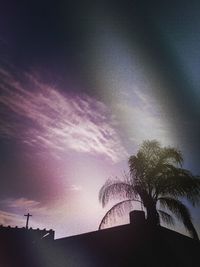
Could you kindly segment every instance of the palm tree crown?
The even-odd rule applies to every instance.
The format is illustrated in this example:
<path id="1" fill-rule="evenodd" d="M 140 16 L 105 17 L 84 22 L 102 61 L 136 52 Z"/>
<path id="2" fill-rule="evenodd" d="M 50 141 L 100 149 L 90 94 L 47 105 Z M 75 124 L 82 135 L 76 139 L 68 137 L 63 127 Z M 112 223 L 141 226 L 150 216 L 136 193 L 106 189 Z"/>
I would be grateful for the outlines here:
<path id="1" fill-rule="evenodd" d="M 116 180 L 109 180 L 101 187 L 99 194 L 99 199 L 103 207 L 112 199 L 118 197 L 124 199 L 115 205 L 106 213 L 101 222 L 99 228 L 100 229 L 107 223 L 109 219 L 118 215 L 122 215 L 127 211 L 133 209 L 133 202 L 136 201 L 141 202 L 146 211 L 147 223 L 154 225 L 159 225 L 161 220 L 168 224 L 174 224 L 173 217 L 165 210 L 167 210 L 175 214 L 178 220 L 182 221 L 189 233 L 194 239 L 198 239 L 197 233 L 192 223 L 191 216 L 189 210 L 181 201 L 182 198 L 185 198 L 194 205 L 197 203 L 200 198 L 200 179 L 192 174 L 191 172 L 182 168 L 183 157 L 180 151 L 171 147 L 162 147 L 158 141 L 155 140 L 151 141 L 144 141 L 138 151 L 137 155 L 134 155 L 129 158 L 129 165 L 130 175 L 126 176 L 124 180 L 114 179 Z"/>

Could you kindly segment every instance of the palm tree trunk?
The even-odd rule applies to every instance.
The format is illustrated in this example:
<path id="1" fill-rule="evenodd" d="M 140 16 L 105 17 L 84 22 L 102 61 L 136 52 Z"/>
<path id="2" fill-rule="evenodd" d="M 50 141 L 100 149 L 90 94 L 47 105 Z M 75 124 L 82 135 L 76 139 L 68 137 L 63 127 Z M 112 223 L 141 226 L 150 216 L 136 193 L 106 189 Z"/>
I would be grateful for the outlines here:
<path id="1" fill-rule="evenodd" d="M 160 224 L 159 217 L 159 215 L 156 209 L 156 205 L 153 201 L 153 203 L 149 203 L 146 205 L 147 217 L 147 223 L 153 226 L 156 226 Z"/>
<path id="2" fill-rule="evenodd" d="M 159 215 L 156 208 L 156 200 L 154 200 L 152 196 L 146 192 L 146 191 L 139 187 L 138 189 L 137 187 L 138 194 L 139 194 L 145 208 L 146 208 L 147 214 L 147 223 L 153 226 L 156 226 L 160 224 L 159 217 Z"/>

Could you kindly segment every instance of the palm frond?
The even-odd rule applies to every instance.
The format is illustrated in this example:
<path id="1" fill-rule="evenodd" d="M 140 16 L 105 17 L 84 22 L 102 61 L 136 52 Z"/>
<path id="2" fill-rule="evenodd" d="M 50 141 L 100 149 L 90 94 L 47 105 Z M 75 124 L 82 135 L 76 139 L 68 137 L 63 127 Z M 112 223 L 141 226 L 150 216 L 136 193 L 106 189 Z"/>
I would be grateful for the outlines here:
<path id="1" fill-rule="evenodd" d="M 99 230 L 103 228 L 106 224 L 113 221 L 114 218 L 114 221 L 116 217 L 121 217 L 128 213 L 129 212 L 133 209 L 132 200 L 128 199 L 120 202 L 115 205 L 110 209 L 108 210 L 102 219 L 99 226 Z"/>
<path id="2" fill-rule="evenodd" d="M 185 197 L 194 205 L 199 202 L 200 198 L 200 180 L 199 178 L 194 176 L 188 171 L 183 169 L 175 168 L 173 169 L 175 170 L 170 171 L 166 176 L 164 175 L 158 179 L 156 186 L 157 194 L 160 195 L 170 195 L 176 198 L 181 197 Z"/>
<path id="3" fill-rule="evenodd" d="M 129 166 L 130 174 L 132 178 L 137 179 L 140 177 L 144 176 L 144 175 L 146 168 L 147 167 L 143 156 L 142 153 L 139 152 L 137 155 L 138 156 L 132 156 L 130 157 L 128 163 L 129 161 Z"/>
<path id="4" fill-rule="evenodd" d="M 129 165 L 130 173 L 132 174 L 136 174 L 136 176 L 140 176 L 139 175 L 144 177 L 144 175 L 148 169 L 156 164 L 159 159 L 161 147 L 159 142 L 155 140 L 153 140 L 151 141 L 147 140 L 143 142 L 136 156 L 134 156 L 134 155 L 129 158 Z"/>
<path id="5" fill-rule="evenodd" d="M 107 180 L 105 184 L 102 187 L 99 192 L 99 200 L 103 207 L 112 199 L 117 198 L 129 199 L 136 198 L 135 192 L 134 191 L 132 185 L 127 182 L 125 182 L 118 180 Z"/>
<path id="6" fill-rule="evenodd" d="M 143 142 L 136 156 L 132 155 L 129 159 L 129 167 L 132 178 L 134 178 L 134 184 L 139 184 L 141 185 L 150 192 L 157 187 L 157 183 L 164 178 L 166 178 L 170 175 L 174 173 L 177 167 L 173 164 L 177 164 L 181 165 L 183 159 L 182 155 L 180 151 L 174 148 L 170 147 L 161 147 L 159 142 L 155 140 L 150 141 L 148 140 Z"/>
<path id="7" fill-rule="evenodd" d="M 193 238 L 198 240 L 198 235 L 192 223 L 192 221 L 190 213 L 186 206 L 180 201 L 179 200 L 168 197 L 164 197 L 166 198 L 159 198 L 159 199 L 161 206 L 168 209 L 175 214 L 178 219 L 183 222 L 184 225 L 190 234 Z"/>
<path id="8" fill-rule="evenodd" d="M 155 140 L 145 140 L 140 147 L 139 151 L 146 155 L 149 158 L 153 157 L 151 156 L 156 154 L 159 152 L 160 152 L 161 146 L 159 141 Z"/>
<path id="9" fill-rule="evenodd" d="M 165 223 L 169 225 L 174 225 L 175 224 L 174 221 L 173 217 L 167 213 L 161 210 L 158 210 L 159 215 L 162 221 Z"/>
<path id="10" fill-rule="evenodd" d="M 162 148 L 160 156 L 160 160 L 164 163 L 165 161 L 165 163 L 174 164 L 182 165 L 183 161 L 183 157 L 181 151 L 178 150 L 178 149 L 171 147 L 165 147 L 163 148 Z"/>

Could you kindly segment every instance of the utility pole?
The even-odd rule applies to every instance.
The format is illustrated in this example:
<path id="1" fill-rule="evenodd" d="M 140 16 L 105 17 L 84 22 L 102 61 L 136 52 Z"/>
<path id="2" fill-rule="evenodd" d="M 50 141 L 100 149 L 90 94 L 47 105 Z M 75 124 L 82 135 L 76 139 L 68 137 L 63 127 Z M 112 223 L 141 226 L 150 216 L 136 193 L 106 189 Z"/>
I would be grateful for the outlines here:
<path id="1" fill-rule="evenodd" d="M 32 216 L 32 215 L 28 213 L 28 214 L 23 215 L 26 217 L 27 217 L 26 222 L 26 229 L 28 229 L 29 217 Z"/>

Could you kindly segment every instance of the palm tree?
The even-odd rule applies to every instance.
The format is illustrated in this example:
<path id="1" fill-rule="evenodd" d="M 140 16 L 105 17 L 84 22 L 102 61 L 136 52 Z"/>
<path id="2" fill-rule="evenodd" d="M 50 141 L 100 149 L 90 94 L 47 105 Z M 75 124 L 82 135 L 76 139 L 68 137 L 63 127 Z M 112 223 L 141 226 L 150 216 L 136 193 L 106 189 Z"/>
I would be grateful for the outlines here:
<path id="1" fill-rule="evenodd" d="M 197 203 L 200 198 L 200 179 L 187 170 L 182 168 L 183 157 L 180 151 L 172 147 L 161 147 L 160 143 L 156 140 L 150 141 L 147 140 L 142 143 L 136 155 L 131 156 L 129 159 L 129 166 L 130 174 L 125 176 L 123 180 L 116 179 L 114 180 L 109 180 L 101 187 L 99 194 L 99 199 L 103 207 L 111 200 L 117 197 L 120 197 L 121 201 L 116 204 L 106 213 L 101 222 L 99 228 L 100 230 L 112 217 L 123 215 L 124 213 L 133 209 L 133 201 L 139 201 L 146 211 L 146 217 L 147 223 L 154 225 L 159 225 L 161 220 L 170 225 L 174 225 L 174 219 L 167 211 L 174 213 L 178 220 L 182 221 L 189 233 L 194 239 L 198 239 L 197 233 L 192 223 L 190 212 L 181 200 L 185 198 L 194 205 Z"/>

